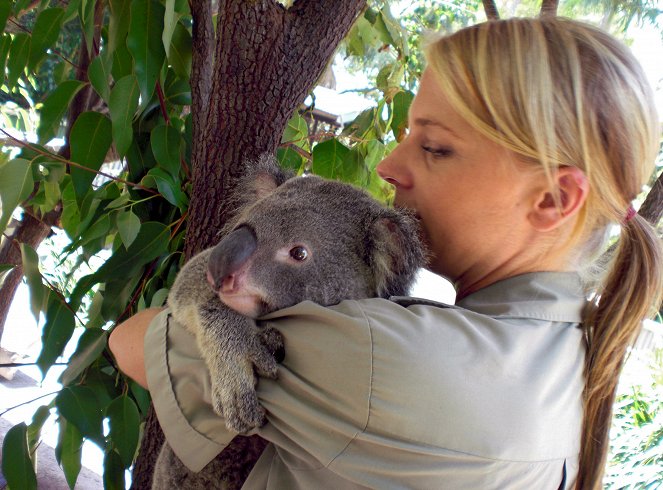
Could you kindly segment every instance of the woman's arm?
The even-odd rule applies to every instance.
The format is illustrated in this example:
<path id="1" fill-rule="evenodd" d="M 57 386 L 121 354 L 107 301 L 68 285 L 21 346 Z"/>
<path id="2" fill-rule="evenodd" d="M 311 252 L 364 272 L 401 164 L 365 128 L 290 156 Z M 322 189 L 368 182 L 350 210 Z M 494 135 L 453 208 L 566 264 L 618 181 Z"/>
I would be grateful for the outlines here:
<path id="1" fill-rule="evenodd" d="M 111 351 L 114 356 L 121 371 L 142 386 L 147 389 L 147 381 L 144 360 L 144 340 L 145 334 L 150 323 L 161 310 L 157 308 L 151 308 L 140 311 L 136 314 L 117 326 L 111 333 L 108 344 Z"/>

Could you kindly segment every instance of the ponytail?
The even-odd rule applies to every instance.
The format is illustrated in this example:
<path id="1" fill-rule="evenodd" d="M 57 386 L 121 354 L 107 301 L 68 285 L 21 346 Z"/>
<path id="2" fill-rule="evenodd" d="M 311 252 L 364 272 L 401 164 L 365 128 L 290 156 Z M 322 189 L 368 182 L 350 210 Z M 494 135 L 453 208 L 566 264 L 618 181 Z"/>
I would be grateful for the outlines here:
<path id="1" fill-rule="evenodd" d="M 660 241 L 654 229 L 644 218 L 636 215 L 622 225 L 622 233 L 618 243 L 611 269 L 603 285 L 596 293 L 595 299 L 586 313 L 584 321 L 587 346 L 585 370 L 586 382 L 584 397 L 584 413 L 577 490 L 600 490 L 609 447 L 609 433 L 612 417 L 612 411 L 619 377 L 628 349 L 635 341 L 641 329 L 642 320 L 650 315 L 652 307 L 660 305 L 663 282 L 663 258 Z"/>

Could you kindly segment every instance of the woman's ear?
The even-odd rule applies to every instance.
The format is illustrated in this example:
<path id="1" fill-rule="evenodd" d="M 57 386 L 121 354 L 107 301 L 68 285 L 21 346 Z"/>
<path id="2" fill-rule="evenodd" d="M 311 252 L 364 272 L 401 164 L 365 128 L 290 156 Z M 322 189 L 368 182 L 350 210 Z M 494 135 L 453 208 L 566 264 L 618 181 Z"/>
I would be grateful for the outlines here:
<path id="1" fill-rule="evenodd" d="M 543 232 L 555 229 L 577 214 L 585 202 L 589 191 L 589 182 L 583 171 L 576 167 L 568 166 L 561 166 L 555 172 L 553 179 L 558 195 L 556 199 L 551 189 L 547 188 L 537 196 L 534 207 L 528 215 L 528 219 L 535 229 Z"/>

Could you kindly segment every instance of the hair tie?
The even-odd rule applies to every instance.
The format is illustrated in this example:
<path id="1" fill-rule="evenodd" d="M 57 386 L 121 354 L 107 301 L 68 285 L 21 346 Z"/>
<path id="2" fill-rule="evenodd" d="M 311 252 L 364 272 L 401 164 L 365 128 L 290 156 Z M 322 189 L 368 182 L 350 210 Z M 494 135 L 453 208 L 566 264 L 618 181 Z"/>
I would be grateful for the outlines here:
<path id="1" fill-rule="evenodd" d="M 633 206 L 631 205 L 629 205 L 626 214 L 624 222 L 629 222 L 637 213 Z"/>

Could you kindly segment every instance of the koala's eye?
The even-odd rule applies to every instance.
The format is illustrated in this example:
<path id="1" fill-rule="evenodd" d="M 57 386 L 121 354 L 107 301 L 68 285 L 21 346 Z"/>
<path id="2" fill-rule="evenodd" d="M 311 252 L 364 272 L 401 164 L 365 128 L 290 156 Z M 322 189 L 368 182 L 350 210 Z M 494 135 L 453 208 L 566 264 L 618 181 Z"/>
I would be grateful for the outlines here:
<path id="1" fill-rule="evenodd" d="M 303 261 L 307 259 L 309 254 L 306 248 L 302 246 L 297 246 L 293 248 L 292 248 L 289 253 L 292 258 L 297 261 Z"/>

